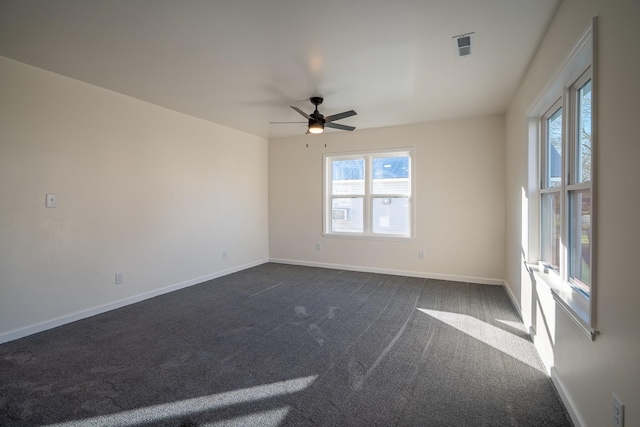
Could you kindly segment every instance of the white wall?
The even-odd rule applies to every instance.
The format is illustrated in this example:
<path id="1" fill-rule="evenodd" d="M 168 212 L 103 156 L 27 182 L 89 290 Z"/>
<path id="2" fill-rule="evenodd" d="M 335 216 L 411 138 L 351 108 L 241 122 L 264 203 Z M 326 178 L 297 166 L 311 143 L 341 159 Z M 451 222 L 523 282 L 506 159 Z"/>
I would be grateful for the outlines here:
<path id="1" fill-rule="evenodd" d="M 504 276 L 504 116 L 487 117 L 349 132 L 331 132 L 269 141 L 269 236 L 270 258 L 312 265 L 344 266 L 366 270 L 384 270 L 431 277 L 471 278 L 499 284 Z M 406 242 L 326 238 L 322 234 L 323 153 L 335 153 L 396 147 L 415 147 L 415 168 L 416 238 Z M 425 250 L 425 260 L 418 260 L 418 250 Z M 323 251 L 316 251 L 316 243 L 321 243 Z"/>
<path id="2" fill-rule="evenodd" d="M 640 145 L 638 137 L 638 119 L 640 96 L 640 52 L 637 29 L 640 22 L 640 3 L 636 0 L 564 0 L 508 111 L 506 120 L 507 202 L 506 281 L 522 308 L 525 321 L 533 326 L 537 332 L 535 342 L 548 365 L 554 369 L 554 374 L 579 422 L 586 426 L 595 427 L 611 425 L 611 396 L 614 391 L 626 405 L 626 426 L 640 426 L 640 287 L 638 281 L 637 257 L 640 238 L 640 192 L 637 187 L 640 182 Z M 595 246 L 596 326 L 600 334 L 593 343 L 564 312 L 557 308 L 544 285 L 538 284 L 536 289 L 523 269 L 523 260 L 536 261 L 538 249 L 528 241 L 528 233 L 537 234 L 536 221 L 527 220 L 537 212 L 536 193 L 531 191 L 527 174 L 529 150 L 527 136 L 527 111 L 543 91 L 590 23 L 592 16 L 599 16 L 598 65 L 600 75 L 596 82 L 599 99 L 597 106 L 599 127 L 596 136 L 596 223 Z"/>
<path id="3" fill-rule="evenodd" d="M 155 106 L 129 97 L 0 57 L 0 342 L 8 340 L 116 306 L 268 260 L 267 140 Z M 45 196 L 49 192 L 59 194 L 59 208 L 45 209 Z M 113 276 L 119 271 L 125 272 L 125 284 L 116 287 Z M 222 250 L 228 251 L 228 259 L 222 260 Z"/>

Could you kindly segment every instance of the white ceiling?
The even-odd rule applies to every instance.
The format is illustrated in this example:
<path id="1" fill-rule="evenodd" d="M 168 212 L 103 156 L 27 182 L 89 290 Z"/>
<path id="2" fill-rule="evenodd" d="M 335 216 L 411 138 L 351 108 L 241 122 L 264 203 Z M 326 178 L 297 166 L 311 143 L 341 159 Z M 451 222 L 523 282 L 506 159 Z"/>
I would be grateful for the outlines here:
<path id="1" fill-rule="evenodd" d="M 319 95 L 326 97 L 320 111 L 326 116 L 354 108 L 359 115 L 338 122 L 361 129 L 501 113 L 505 112 L 560 0 L 197 0 L 0 0 L 0 55 L 61 74 L 184 113 L 267 138 L 305 134 L 305 124 L 272 124 L 268 122 L 305 120 L 288 106 L 293 105 L 311 113 L 310 96 Z M 476 52 L 468 58 L 455 58 L 452 37 L 469 32 L 476 32 Z"/>

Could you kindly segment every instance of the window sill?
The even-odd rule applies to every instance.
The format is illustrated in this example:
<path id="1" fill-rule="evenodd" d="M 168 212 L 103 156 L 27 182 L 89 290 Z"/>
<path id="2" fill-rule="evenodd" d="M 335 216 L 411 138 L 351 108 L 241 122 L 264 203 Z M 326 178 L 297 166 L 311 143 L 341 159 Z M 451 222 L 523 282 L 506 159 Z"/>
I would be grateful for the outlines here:
<path id="1" fill-rule="evenodd" d="M 527 264 L 527 267 L 533 274 L 537 283 L 545 284 L 550 289 L 556 304 L 566 312 L 569 316 L 589 338 L 591 341 L 595 341 L 598 331 L 591 326 L 589 311 L 590 303 L 589 298 L 562 281 L 558 276 L 553 273 L 548 272 L 543 268 L 536 264 Z"/>

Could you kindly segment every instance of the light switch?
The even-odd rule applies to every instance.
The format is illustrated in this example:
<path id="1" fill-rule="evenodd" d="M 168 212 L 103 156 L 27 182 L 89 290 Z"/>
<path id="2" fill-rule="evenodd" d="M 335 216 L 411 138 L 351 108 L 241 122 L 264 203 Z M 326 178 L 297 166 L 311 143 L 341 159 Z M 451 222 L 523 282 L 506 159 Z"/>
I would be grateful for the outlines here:
<path id="1" fill-rule="evenodd" d="M 46 207 L 49 208 L 57 208 L 58 206 L 58 201 L 57 194 L 47 193 L 46 196 Z"/>

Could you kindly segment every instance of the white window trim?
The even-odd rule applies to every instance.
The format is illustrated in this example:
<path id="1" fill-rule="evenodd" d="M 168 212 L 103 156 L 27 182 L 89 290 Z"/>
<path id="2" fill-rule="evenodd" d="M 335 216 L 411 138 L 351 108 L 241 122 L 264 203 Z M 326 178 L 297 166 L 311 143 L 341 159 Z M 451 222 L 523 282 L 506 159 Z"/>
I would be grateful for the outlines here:
<path id="1" fill-rule="evenodd" d="M 415 197 L 416 184 L 415 179 L 415 147 L 400 147 L 397 148 L 328 153 L 323 154 L 323 197 L 322 234 L 326 238 L 347 239 L 382 240 L 387 241 L 409 241 L 414 240 L 416 235 L 415 218 L 415 208 L 416 204 Z M 410 235 L 384 234 L 371 232 L 370 227 L 371 208 L 368 201 L 371 197 L 371 165 L 365 165 L 365 186 L 364 207 L 364 232 L 331 232 L 331 221 L 332 217 L 331 210 L 332 205 L 329 201 L 332 176 L 329 172 L 330 167 L 327 158 L 338 158 L 342 160 L 355 159 L 378 156 L 387 155 L 396 156 L 408 155 L 410 160 L 410 172 L 409 219 Z"/>
<path id="2" fill-rule="evenodd" d="M 597 17 L 594 17 L 589 27 L 555 75 L 529 110 L 529 139 L 530 147 L 535 146 L 538 150 L 529 150 L 530 154 L 537 154 L 537 161 L 529 164 L 533 171 L 529 175 L 530 179 L 529 188 L 537 193 L 538 202 L 534 209 L 540 210 L 540 195 L 548 190 L 542 188 L 541 164 L 544 160 L 541 141 L 542 133 L 541 118 L 558 99 L 563 98 L 563 130 L 565 138 L 571 138 L 573 131 L 565 123 L 573 123 L 570 110 L 567 106 L 571 91 L 575 84 L 581 80 L 586 72 L 590 69 L 592 85 L 592 145 L 591 184 L 586 187 L 591 189 L 591 226 L 592 234 L 591 251 L 592 255 L 590 295 L 586 296 L 571 285 L 567 277 L 563 277 L 540 261 L 541 240 L 540 213 L 529 211 L 529 215 L 539 220 L 529 222 L 529 241 L 536 247 L 529 251 L 529 258 L 526 265 L 538 282 L 546 284 L 551 290 L 555 301 L 593 342 L 598 333 L 596 326 L 596 301 L 597 297 L 596 274 L 597 263 L 596 258 L 596 237 L 597 225 L 596 200 L 597 176 L 596 172 L 597 152 L 597 98 L 598 94 L 597 45 Z M 568 191 L 583 188 L 584 184 L 571 184 L 567 181 L 569 172 L 565 165 L 562 190 L 562 197 L 566 198 Z M 566 250 L 562 250 L 560 270 L 566 275 L 567 268 Z M 567 221 L 563 220 L 561 236 L 567 236 Z M 568 213 L 565 207 L 560 213 L 564 219 Z M 569 157 L 563 151 L 563 162 L 567 162 Z"/>

